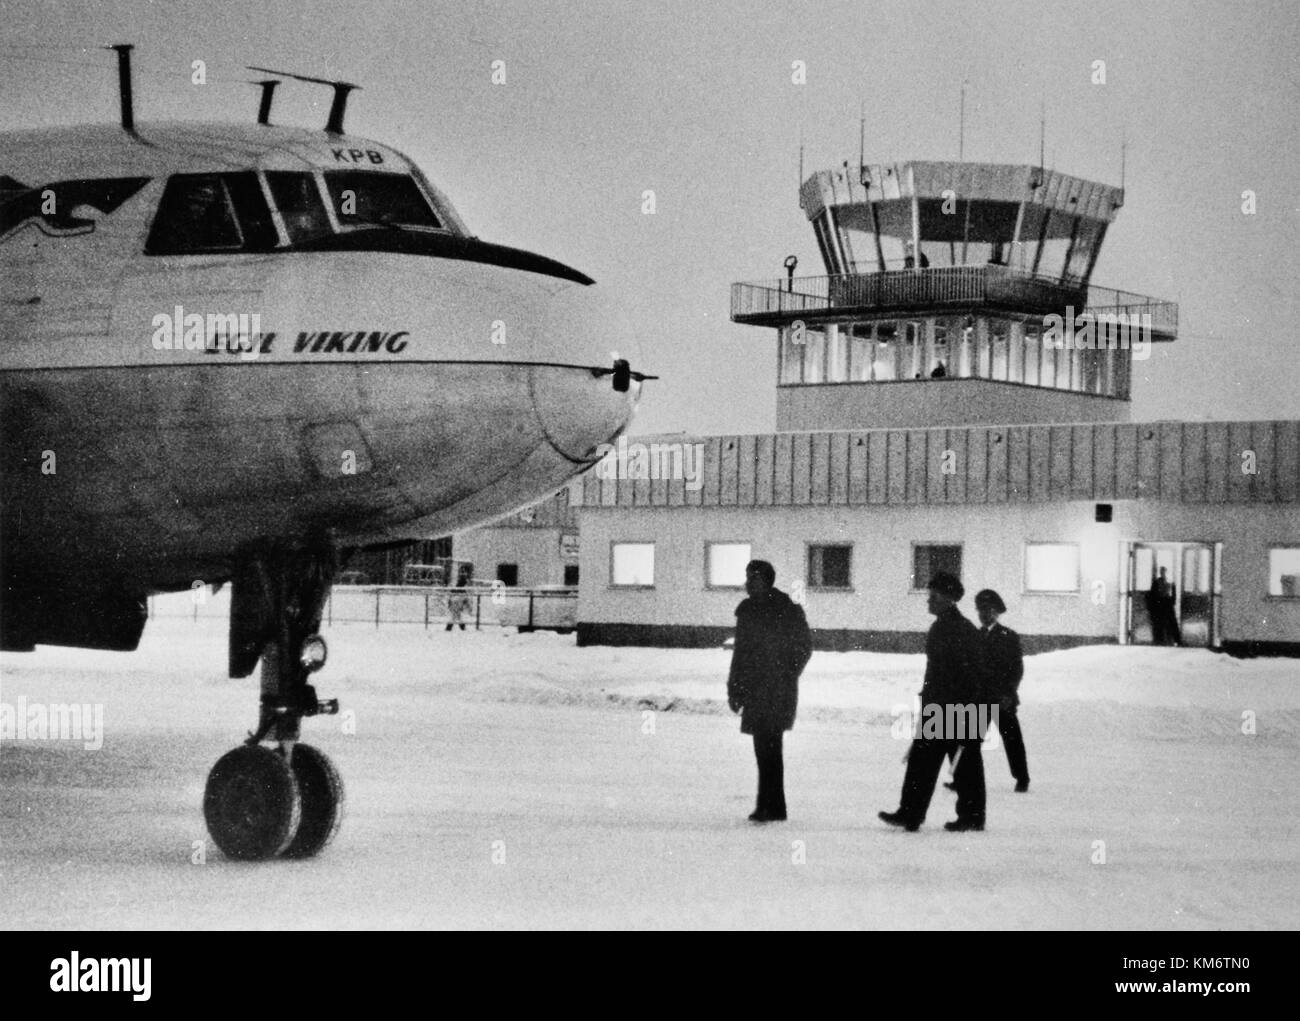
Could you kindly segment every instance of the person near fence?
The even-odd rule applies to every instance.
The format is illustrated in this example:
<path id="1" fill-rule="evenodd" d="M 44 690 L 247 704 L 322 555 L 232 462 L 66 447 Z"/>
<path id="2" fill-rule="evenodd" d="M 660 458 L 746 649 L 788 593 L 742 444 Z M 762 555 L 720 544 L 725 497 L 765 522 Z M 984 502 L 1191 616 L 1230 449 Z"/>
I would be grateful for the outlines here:
<path id="1" fill-rule="evenodd" d="M 465 617 L 472 611 L 472 602 L 468 594 L 465 590 L 470 581 L 470 572 L 468 566 L 462 566 L 458 573 L 455 586 L 448 594 L 448 606 L 449 618 L 445 630 L 450 632 L 457 623 L 462 631 L 466 630 Z"/>

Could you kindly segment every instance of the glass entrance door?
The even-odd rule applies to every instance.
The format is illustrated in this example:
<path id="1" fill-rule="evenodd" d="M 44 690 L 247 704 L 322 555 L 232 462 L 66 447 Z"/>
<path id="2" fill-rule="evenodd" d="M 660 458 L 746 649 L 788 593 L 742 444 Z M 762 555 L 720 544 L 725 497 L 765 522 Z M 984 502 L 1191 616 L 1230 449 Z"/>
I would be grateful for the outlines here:
<path id="1" fill-rule="evenodd" d="M 1219 595 L 1219 570 L 1216 544 L 1193 542 L 1171 542 L 1145 543 L 1137 542 L 1129 545 L 1127 558 L 1125 611 L 1126 615 L 1126 639 L 1129 644 L 1177 645 L 1207 647 L 1216 644 Z"/>

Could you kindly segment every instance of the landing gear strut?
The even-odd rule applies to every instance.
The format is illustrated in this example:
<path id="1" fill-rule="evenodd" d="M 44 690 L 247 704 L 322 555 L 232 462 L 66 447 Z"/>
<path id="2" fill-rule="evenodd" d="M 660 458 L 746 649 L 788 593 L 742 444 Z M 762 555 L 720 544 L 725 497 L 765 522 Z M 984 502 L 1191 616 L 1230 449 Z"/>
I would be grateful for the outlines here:
<path id="1" fill-rule="evenodd" d="M 339 563 L 331 544 L 322 541 L 305 548 L 258 550 L 241 558 L 233 579 L 230 640 L 230 676 L 247 677 L 261 658 L 261 707 L 259 725 L 243 745 L 220 758 L 209 774 L 204 797 L 204 813 L 211 838 L 228 857 L 239 860 L 265 860 L 273 857 L 304 858 L 317 854 L 335 834 L 341 819 L 343 787 L 337 771 L 322 752 L 298 741 L 302 717 L 338 713 L 338 700 L 320 700 L 307 678 L 325 663 L 326 647 L 318 632 L 325 599 Z"/>

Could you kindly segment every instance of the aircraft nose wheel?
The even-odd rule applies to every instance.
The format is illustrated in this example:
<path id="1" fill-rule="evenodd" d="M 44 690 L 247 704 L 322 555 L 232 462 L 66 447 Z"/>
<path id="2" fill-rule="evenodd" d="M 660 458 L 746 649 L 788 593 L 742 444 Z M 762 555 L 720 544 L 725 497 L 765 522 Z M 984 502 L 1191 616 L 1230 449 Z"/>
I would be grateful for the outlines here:
<path id="1" fill-rule="evenodd" d="M 296 744 L 291 755 L 291 768 L 301 796 L 301 819 L 297 833 L 283 853 L 283 857 L 293 859 L 307 858 L 315 855 L 326 846 L 338 830 L 341 821 L 344 792 L 341 777 L 331 762 L 321 751 L 310 745 Z"/>
<path id="2" fill-rule="evenodd" d="M 251 552 L 235 565 L 231 607 L 230 676 L 247 677 L 260 659 L 262 696 L 258 726 L 244 745 L 224 755 L 211 770 L 204 795 L 204 812 L 211 837 L 225 855 L 234 860 L 303 859 L 318 854 L 338 831 L 344 788 L 337 771 L 322 751 L 298 741 L 303 718 L 338 713 L 337 699 L 320 699 L 308 679 L 326 663 L 327 645 L 319 633 L 323 605 L 338 564 L 337 552 L 326 536 L 303 548 L 274 546 Z"/>
<path id="3" fill-rule="evenodd" d="M 204 814 L 210 835 L 224 854 L 231 859 L 255 861 L 272 858 L 288 848 L 299 830 L 302 811 L 302 798 L 294 772 L 280 753 L 258 745 L 244 745 L 227 753 L 215 764 L 208 777 L 204 799 Z"/>
<path id="4" fill-rule="evenodd" d="M 232 860 L 262 861 L 278 856 L 299 860 L 317 855 L 335 835 L 341 822 L 344 792 L 341 778 L 329 758 L 311 745 L 295 744 L 289 763 L 279 751 L 257 745 L 246 745 L 229 752 L 218 761 L 208 777 L 204 800 L 204 812 L 209 832 L 220 850 Z"/>

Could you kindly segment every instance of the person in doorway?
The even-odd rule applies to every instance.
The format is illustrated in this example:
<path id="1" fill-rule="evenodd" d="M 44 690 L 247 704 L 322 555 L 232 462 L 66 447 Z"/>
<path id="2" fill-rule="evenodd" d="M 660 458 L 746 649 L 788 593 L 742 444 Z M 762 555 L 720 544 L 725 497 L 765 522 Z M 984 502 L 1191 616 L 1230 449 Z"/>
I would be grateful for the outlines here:
<path id="1" fill-rule="evenodd" d="M 1153 577 L 1151 586 L 1144 594 L 1144 602 L 1151 631 L 1153 645 L 1164 645 L 1164 618 L 1162 608 L 1161 597 L 1157 579 Z"/>
<path id="2" fill-rule="evenodd" d="M 1181 629 L 1177 613 L 1177 590 L 1167 577 L 1167 569 L 1162 567 L 1159 571 L 1159 577 L 1157 584 L 1161 590 L 1161 604 L 1163 620 L 1163 628 L 1167 644 L 1182 646 Z"/>
<path id="3" fill-rule="evenodd" d="M 758 772 L 757 806 L 748 819 L 760 823 L 783 821 L 788 817 L 784 791 L 783 734 L 794 726 L 797 707 L 798 681 L 812 654 L 811 635 L 803 609 L 775 586 L 775 568 L 765 560 L 752 560 L 745 568 L 747 598 L 738 605 L 734 648 L 727 686 L 728 703 L 732 711 L 741 714 L 741 733 L 752 735 Z"/>
<path id="4" fill-rule="evenodd" d="M 1181 631 L 1177 616 L 1177 594 L 1176 589 L 1167 577 L 1167 568 L 1161 567 L 1148 595 L 1147 605 L 1152 627 L 1153 643 L 1159 645 L 1182 645 Z"/>
<path id="5" fill-rule="evenodd" d="M 954 757 L 954 785 L 958 795 L 957 819 L 944 825 L 950 831 L 984 830 L 985 820 L 985 792 L 979 707 L 985 698 L 980 639 L 976 628 L 960 611 L 957 605 L 965 591 L 959 579 L 947 572 L 936 572 L 929 584 L 928 611 L 935 616 L 926 638 L 926 671 L 921 693 L 921 722 L 909 749 L 899 808 L 895 812 L 878 812 L 881 821 L 915 832 L 923 822 L 945 757 Z"/>

